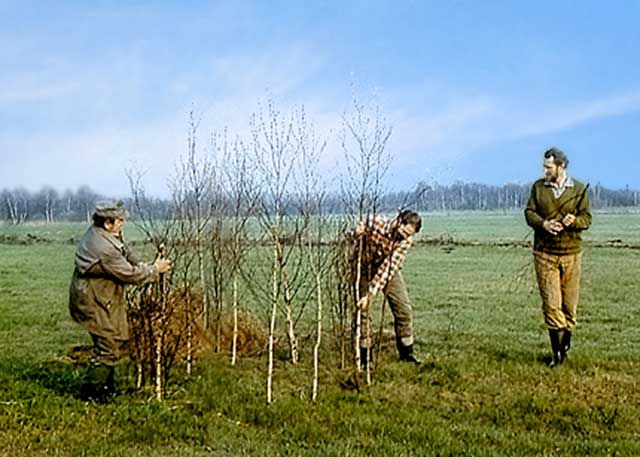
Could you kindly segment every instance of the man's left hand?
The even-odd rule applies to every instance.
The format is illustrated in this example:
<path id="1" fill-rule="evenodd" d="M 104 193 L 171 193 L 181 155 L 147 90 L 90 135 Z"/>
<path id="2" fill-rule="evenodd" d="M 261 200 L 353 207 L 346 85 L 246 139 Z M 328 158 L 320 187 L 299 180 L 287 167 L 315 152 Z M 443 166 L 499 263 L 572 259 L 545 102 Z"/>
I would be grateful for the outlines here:
<path id="1" fill-rule="evenodd" d="M 562 224 L 566 227 L 569 227 L 573 225 L 576 219 L 575 215 L 571 214 L 566 214 L 562 220 Z"/>
<path id="2" fill-rule="evenodd" d="M 367 294 L 360 298 L 360 299 L 357 304 L 357 308 L 361 311 L 366 311 L 369 305 L 370 297 L 369 299 L 369 294 Z"/>

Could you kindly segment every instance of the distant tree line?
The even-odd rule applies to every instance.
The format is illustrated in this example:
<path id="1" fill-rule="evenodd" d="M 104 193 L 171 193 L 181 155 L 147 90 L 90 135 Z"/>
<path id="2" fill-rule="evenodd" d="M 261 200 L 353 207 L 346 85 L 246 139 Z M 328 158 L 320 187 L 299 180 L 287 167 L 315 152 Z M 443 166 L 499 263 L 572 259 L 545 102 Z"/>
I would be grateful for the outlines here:
<path id="1" fill-rule="evenodd" d="M 94 191 L 89 186 L 82 186 L 74 191 L 69 189 L 61 192 L 50 186 L 45 186 L 36 192 L 31 192 L 24 188 L 4 189 L 0 190 L 0 220 L 15 224 L 19 224 L 26 221 L 43 221 L 49 223 L 60 221 L 89 221 L 96 202 L 103 198 L 100 194 Z"/>
<path id="2" fill-rule="evenodd" d="M 421 211 L 481 210 L 515 210 L 524 208 L 529 198 L 532 183 L 519 184 L 511 183 L 500 186 L 472 183 L 465 183 L 459 181 L 449 185 L 443 185 L 436 183 L 420 182 L 412 192 L 387 193 L 384 198 L 384 206 L 389 209 L 409 206 Z M 609 189 L 598 183 L 589 187 L 588 194 L 593 208 L 634 207 L 640 206 L 640 191 L 631 189 L 627 186 L 623 189 Z"/>
<path id="3" fill-rule="evenodd" d="M 457 182 L 448 185 L 421 182 L 411 191 L 388 192 L 381 198 L 381 211 L 392 212 L 400 208 L 410 207 L 419 211 L 498 210 L 515 210 L 523 208 L 529 196 L 531 183 L 521 184 L 512 183 L 499 186 L 474 183 Z M 45 186 L 35 193 L 24 188 L 4 189 L 0 190 L 0 221 L 16 224 L 28 221 L 37 221 L 51 223 L 58 221 L 89 221 L 96 202 L 106 197 L 86 186 L 81 186 L 75 191 L 68 189 L 61 192 L 50 186 Z M 640 191 L 631 189 L 627 186 L 623 189 L 611 189 L 598 184 L 589 187 L 589 196 L 593 208 L 640 207 Z M 337 194 L 333 195 L 329 194 L 324 203 L 328 213 L 343 213 L 341 197 Z M 156 218 L 166 214 L 172 201 L 156 198 L 153 202 L 152 210 Z"/>

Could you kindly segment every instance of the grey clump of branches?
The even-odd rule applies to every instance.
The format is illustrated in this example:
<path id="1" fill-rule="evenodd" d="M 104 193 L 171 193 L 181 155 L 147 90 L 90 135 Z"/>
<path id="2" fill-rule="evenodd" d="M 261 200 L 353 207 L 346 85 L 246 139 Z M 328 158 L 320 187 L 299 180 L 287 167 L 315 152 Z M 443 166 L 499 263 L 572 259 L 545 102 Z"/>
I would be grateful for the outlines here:
<path id="1" fill-rule="evenodd" d="M 242 297 L 240 287 L 243 276 L 243 267 L 253 245 L 250 241 L 248 230 L 251 219 L 255 214 L 260 196 L 254 171 L 249 162 L 249 152 L 240 139 L 236 138 L 231 147 L 224 149 L 222 172 L 222 186 L 227 204 L 227 218 L 228 242 L 222 245 L 226 250 L 227 268 L 231 281 L 232 334 L 231 343 L 231 364 L 235 366 L 238 356 L 238 314 Z"/>
<path id="2" fill-rule="evenodd" d="M 376 104 L 373 108 L 369 108 L 359 101 L 357 94 L 354 88 L 351 110 L 343 114 L 342 125 L 339 135 L 340 144 L 345 160 L 347 175 L 342 178 L 342 191 L 347 214 L 361 218 L 376 214 L 380 207 L 381 199 L 384 194 L 383 180 L 392 162 L 392 157 L 386 148 L 389 139 L 392 133 L 392 128 L 384 117 L 381 108 Z"/>
<path id="3" fill-rule="evenodd" d="M 267 387 L 267 403 L 272 403 L 272 384 L 274 364 L 274 348 L 277 317 L 279 309 L 284 313 L 286 324 L 286 333 L 289 346 L 291 362 L 297 364 L 299 356 L 298 341 L 294 326 L 293 311 L 297 282 L 300 271 L 300 256 L 295 255 L 296 240 L 300 237 L 300 222 L 293 216 L 290 197 L 293 186 L 292 178 L 299 148 L 293 135 L 294 123 L 293 118 L 288 119 L 277 110 L 270 99 L 265 109 L 261 109 L 251 118 L 251 146 L 260 179 L 261 195 L 257 209 L 257 217 L 263 234 L 263 238 L 270 251 L 263 263 L 267 265 L 267 273 L 264 277 L 270 277 L 270 287 L 261 281 L 254 283 L 254 288 L 270 305 L 268 352 Z"/>
<path id="4" fill-rule="evenodd" d="M 213 313 L 209 319 L 213 324 L 213 330 L 215 341 L 214 350 L 219 353 L 222 349 L 222 336 L 223 318 L 229 285 L 229 281 L 233 275 L 233 269 L 229 268 L 232 257 L 236 252 L 227 248 L 229 244 L 233 242 L 230 224 L 230 202 L 225 187 L 224 159 L 228 155 L 229 147 L 226 128 L 222 134 L 211 134 L 209 144 L 209 154 L 211 162 L 211 184 L 208 207 L 210 216 L 205 231 L 205 240 L 208 269 L 201 275 L 209 293 L 207 294 L 211 299 Z"/>
<path id="5" fill-rule="evenodd" d="M 339 138 L 345 161 L 347 173 L 342 180 L 342 193 L 348 221 L 352 227 L 361 221 L 372 220 L 380 211 L 381 200 L 384 193 L 384 178 L 392 162 L 392 156 L 387 149 L 387 144 L 393 130 L 382 114 L 381 108 L 376 103 L 371 108 L 360 102 L 354 88 L 351 110 L 344 113 Z M 361 338 L 366 338 L 371 343 L 372 337 L 371 319 L 354 306 L 360 299 L 361 284 L 372 277 L 371 262 L 373 255 L 368 244 L 362 237 L 357 239 L 348 237 L 342 245 L 343 251 L 338 257 L 339 261 L 336 267 L 337 280 L 341 285 L 337 288 L 343 291 L 352 290 L 350 301 L 344 294 L 333 309 L 339 313 L 350 313 L 354 316 L 352 325 L 353 331 L 352 338 L 353 356 L 356 372 L 361 370 L 360 352 Z M 344 323 L 348 321 L 348 316 L 338 314 L 337 321 L 341 324 L 344 336 Z M 371 363 L 366 363 L 366 383 L 371 383 Z M 372 313 L 371 305 L 366 312 Z M 345 348 L 347 344 L 341 343 L 341 348 Z M 344 301 L 352 302 L 350 307 Z"/>
<path id="6" fill-rule="evenodd" d="M 320 159 L 327 146 L 327 141 L 317 137 L 313 124 L 308 120 L 303 107 L 298 116 L 293 133 L 296 142 L 299 146 L 298 163 L 294 177 L 296 184 L 296 195 L 295 200 L 298 207 L 301 221 L 301 235 L 299 239 L 300 250 L 305 261 L 304 267 L 308 273 L 306 292 L 302 298 L 303 302 L 315 302 L 315 338 L 313 346 L 313 373 L 311 398 L 314 402 L 318 396 L 319 383 L 320 349 L 322 344 L 324 309 L 328 296 L 326 289 L 331 286 L 327 282 L 331 272 L 334 243 L 330 243 L 337 237 L 337 229 L 341 225 L 335 223 L 336 218 L 331 218 L 326 206 L 327 184 L 321 177 Z"/>
<path id="7" fill-rule="evenodd" d="M 143 173 L 129 170 L 128 174 L 133 202 L 132 212 L 137 225 L 159 256 L 170 258 L 173 264 L 171 272 L 163 275 L 158 283 L 144 285 L 130 289 L 127 294 L 132 334 L 131 355 L 137 366 L 137 387 L 142 388 L 147 381 L 154 385 L 155 398 L 160 400 L 164 398 L 171 368 L 176 360 L 186 360 L 188 365 L 187 372 L 191 372 L 192 355 L 194 344 L 194 330 L 197 326 L 197 309 L 202 299 L 194 289 L 191 280 L 194 255 L 190 252 L 189 245 L 183 242 L 184 221 L 178 218 L 175 210 L 168 212 L 159 222 L 153 215 L 153 202 L 146 194 L 142 181 Z"/>
<path id="8" fill-rule="evenodd" d="M 189 116 L 187 143 L 187 153 L 180 160 L 176 168 L 175 176 L 172 180 L 172 192 L 177 218 L 181 222 L 182 236 L 185 242 L 194 246 L 197 264 L 199 284 L 203 295 L 202 321 L 205 328 L 209 325 L 210 303 L 209 290 L 206 278 L 207 260 L 205 253 L 205 244 L 206 232 L 213 213 L 213 200 L 212 196 L 215 176 L 214 165 L 207 155 L 198 153 L 197 144 L 197 135 L 200 121 L 192 111 Z"/>

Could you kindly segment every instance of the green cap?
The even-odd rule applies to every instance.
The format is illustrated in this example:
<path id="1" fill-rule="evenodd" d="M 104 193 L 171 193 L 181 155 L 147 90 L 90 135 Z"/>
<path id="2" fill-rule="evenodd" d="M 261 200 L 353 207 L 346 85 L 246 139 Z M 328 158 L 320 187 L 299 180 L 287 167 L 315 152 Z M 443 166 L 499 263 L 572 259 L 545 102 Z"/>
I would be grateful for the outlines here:
<path id="1" fill-rule="evenodd" d="M 101 201 L 96 203 L 95 214 L 100 217 L 116 219 L 125 219 L 128 217 L 128 213 L 122 200 L 112 200 L 108 201 Z"/>

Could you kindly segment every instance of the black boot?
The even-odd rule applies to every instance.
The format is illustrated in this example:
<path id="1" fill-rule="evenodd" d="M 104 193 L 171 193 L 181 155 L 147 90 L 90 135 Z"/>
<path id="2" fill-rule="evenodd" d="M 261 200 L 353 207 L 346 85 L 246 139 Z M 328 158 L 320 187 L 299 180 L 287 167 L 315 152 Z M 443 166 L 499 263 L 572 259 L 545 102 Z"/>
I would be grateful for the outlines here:
<path id="1" fill-rule="evenodd" d="M 105 388 L 106 396 L 109 398 L 116 396 L 117 392 L 115 386 L 115 367 L 111 366 L 110 368 L 109 366 L 109 373 L 105 384 Z"/>
<path id="2" fill-rule="evenodd" d="M 552 358 L 548 366 L 551 368 L 561 365 L 563 363 L 564 359 L 563 353 L 561 351 L 561 334 L 562 330 L 553 329 L 549 329 L 549 335 L 551 344 L 552 354 Z"/>
<path id="3" fill-rule="evenodd" d="M 398 342 L 399 357 L 401 361 L 415 363 L 413 364 L 419 365 L 423 362 L 414 354 L 413 349 L 413 345 L 406 346 Z"/>
<path id="4" fill-rule="evenodd" d="M 80 396 L 81 400 L 101 403 L 106 403 L 115 395 L 114 374 L 114 367 L 101 364 L 92 363 L 89 367 L 85 375 L 84 383 L 81 387 Z"/>
<path id="5" fill-rule="evenodd" d="M 362 347 L 360 349 L 360 369 L 365 370 L 366 370 L 370 360 L 371 360 L 371 353 L 370 348 Z"/>
<path id="6" fill-rule="evenodd" d="M 564 332 L 563 338 L 561 340 L 561 351 L 565 353 L 565 358 L 571 346 L 571 332 L 569 329 L 565 329 Z"/>

